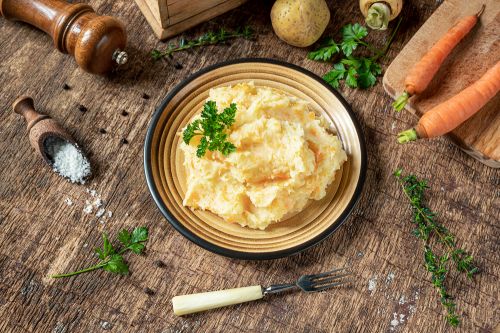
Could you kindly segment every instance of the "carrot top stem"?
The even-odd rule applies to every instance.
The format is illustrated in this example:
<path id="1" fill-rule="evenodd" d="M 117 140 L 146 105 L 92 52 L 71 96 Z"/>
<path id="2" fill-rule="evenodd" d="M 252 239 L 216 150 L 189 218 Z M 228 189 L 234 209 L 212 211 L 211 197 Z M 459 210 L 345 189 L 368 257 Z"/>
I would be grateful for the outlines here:
<path id="1" fill-rule="evenodd" d="M 398 112 L 402 111 L 406 104 L 407 104 L 409 97 L 410 99 L 410 95 L 409 93 L 405 91 L 396 99 L 392 105 L 394 109 Z"/>
<path id="2" fill-rule="evenodd" d="M 398 133 L 398 141 L 401 145 L 402 144 L 412 141 L 415 141 L 420 138 L 418 136 L 418 135 L 415 129 L 411 129 Z"/>

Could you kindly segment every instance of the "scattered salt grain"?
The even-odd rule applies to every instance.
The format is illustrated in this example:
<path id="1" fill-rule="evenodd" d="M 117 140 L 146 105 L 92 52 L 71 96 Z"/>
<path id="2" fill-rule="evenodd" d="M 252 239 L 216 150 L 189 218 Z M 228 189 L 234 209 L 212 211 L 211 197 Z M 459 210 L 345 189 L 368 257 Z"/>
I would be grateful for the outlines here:
<path id="1" fill-rule="evenodd" d="M 96 213 L 96 217 L 100 218 L 101 217 L 105 214 L 105 210 L 104 208 L 100 208 Z"/>
<path id="2" fill-rule="evenodd" d="M 65 198 L 64 201 L 68 206 L 72 206 L 73 205 L 73 201 L 69 198 Z"/>
<path id="3" fill-rule="evenodd" d="M 86 242 L 84 245 L 83 243 L 83 248 L 87 248 L 88 246 L 88 245 Z"/>
<path id="4" fill-rule="evenodd" d="M 102 207 L 103 203 L 103 201 L 99 198 L 97 198 L 93 203 L 93 207 L 94 205 L 97 209 L 98 208 Z"/>
<path id="5" fill-rule="evenodd" d="M 48 158 L 52 162 L 53 170 L 68 179 L 73 183 L 79 183 L 84 184 L 86 178 L 90 176 L 91 172 L 90 164 L 87 159 L 77 147 L 76 145 L 57 137 L 48 137 L 44 143 L 44 148 Z"/>
<path id="6" fill-rule="evenodd" d="M 90 204 L 88 205 L 86 205 L 83 210 L 83 212 L 87 214 L 91 214 L 93 210 L 93 206 Z"/>
<path id="7" fill-rule="evenodd" d="M 101 326 L 103 330 L 110 330 L 112 328 L 112 324 L 106 321 L 102 321 L 100 322 L 100 326 Z"/>
<path id="8" fill-rule="evenodd" d="M 399 322 L 397 313 L 393 313 L 393 318 L 390 323 L 390 331 L 394 331 L 397 326 L 398 326 L 400 322 Z"/>
<path id="9" fill-rule="evenodd" d="M 395 274 L 391 272 L 387 275 L 385 282 L 387 283 L 385 284 L 390 284 L 393 280 L 395 276 Z"/>
<path id="10" fill-rule="evenodd" d="M 368 285 L 368 289 L 371 293 L 372 295 L 373 293 L 376 288 L 377 277 L 375 277 L 370 279 L 369 278 Z"/>
<path id="11" fill-rule="evenodd" d="M 399 304 L 402 305 L 406 303 L 406 299 L 404 295 L 402 295 L 399 300 Z"/>

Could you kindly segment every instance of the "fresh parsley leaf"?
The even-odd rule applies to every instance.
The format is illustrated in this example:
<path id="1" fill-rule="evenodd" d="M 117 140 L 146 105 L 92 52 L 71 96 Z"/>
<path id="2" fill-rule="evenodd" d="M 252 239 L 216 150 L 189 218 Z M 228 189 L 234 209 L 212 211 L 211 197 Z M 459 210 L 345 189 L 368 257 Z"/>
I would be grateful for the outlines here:
<path id="1" fill-rule="evenodd" d="M 332 60 L 334 54 L 341 51 L 346 56 L 338 62 L 334 64 L 332 69 L 323 76 L 323 79 L 333 87 L 338 88 L 341 81 L 345 80 L 345 84 L 350 87 L 364 89 L 374 86 L 377 82 L 377 77 L 382 74 L 382 69 L 377 60 L 384 56 L 387 52 L 399 28 L 401 22 L 400 18 L 391 36 L 385 45 L 382 49 L 375 48 L 369 43 L 363 40 L 368 34 L 368 30 L 363 26 L 357 23 L 345 25 L 341 30 L 342 40 L 340 43 L 336 43 L 332 38 L 327 38 L 321 45 L 319 49 L 308 53 L 308 58 L 313 60 L 322 61 Z M 354 52 L 359 47 L 364 47 L 373 55 L 364 57 L 358 57 L 354 56 Z"/>
<path id="2" fill-rule="evenodd" d="M 207 139 L 204 135 L 204 137 L 202 137 L 199 144 L 197 148 L 196 155 L 200 158 L 204 156 L 208 147 L 209 144 Z"/>
<path id="3" fill-rule="evenodd" d="M 105 257 L 109 256 L 115 253 L 115 250 L 110 242 L 106 233 L 103 233 L 103 249 L 101 253 Z"/>
<path id="4" fill-rule="evenodd" d="M 221 149 L 221 152 L 226 156 L 230 154 L 231 153 L 236 151 L 236 147 L 230 142 L 225 141 Z"/>
<path id="5" fill-rule="evenodd" d="M 354 88 L 358 87 L 357 74 L 357 69 L 354 67 L 349 67 L 346 78 L 345 82 L 349 87 Z"/>
<path id="6" fill-rule="evenodd" d="M 146 246 L 142 243 L 134 243 L 128 246 L 128 248 L 133 252 L 136 254 L 141 254 L 141 253 L 145 247 Z"/>
<path id="7" fill-rule="evenodd" d="M 107 271 L 114 273 L 125 275 L 129 273 L 129 268 L 127 264 L 125 262 L 122 256 L 118 254 L 115 254 L 111 256 L 111 257 L 102 268 Z"/>
<path id="8" fill-rule="evenodd" d="M 332 38 L 327 38 L 321 43 L 320 48 L 314 51 L 308 53 L 308 59 L 319 61 L 327 61 L 331 60 L 334 55 L 340 51 L 339 47 Z"/>
<path id="9" fill-rule="evenodd" d="M 237 107 L 235 103 L 231 103 L 229 107 L 224 109 L 222 113 L 219 116 L 220 121 L 226 125 L 228 127 L 233 125 L 235 121 L 235 117 L 237 109 Z"/>
<path id="10" fill-rule="evenodd" d="M 343 42 L 342 40 L 341 47 L 343 52 L 346 56 L 350 56 L 357 47 L 358 46 L 358 42 L 354 40 L 344 40 Z"/>
<path id="11" fill-rule="evenodd" d="M 69 273 L 54 275 L 50 276 L 53 278 L 57 278 L 68 277 L 88 272 L 99 269 L 103 269 L 110 272 L 120 274 L 128 274 L 129 268 L 122 255 L 127 251 L 131 251 L 136 254 L 141 254 L 145 247 L 144 242 L 148 241 L 148 229 L 145 227 L 138 227 L 133 230 L 132 233 L 124 229 L 119 232 L 117 237 L 119 242 L 123 245 L 120 251 L 116 250 L 111 243 L 106 233 L 103 233 L 103 247 L 95 249 L 100 261 L 96 265 L 77 271 Z"/>
<path id="12" fill-rule="evenodd" d="M 194 136 L 200 135 L 202 136 L 197 147 L 196 155 L 200 158 L 206 154 L 207 149 L 210 151 L 219 151 L 226 156 L 230 153 L 235 151 L 236 147 L 231 143 L 227 141 L 228 135 L 223 132 L 234 124 L 237 108 L 236 104 L 232 103 L 220 113 L 218 113 L 217 106 L 214 101 L 207 101 L 204 105 L 201 115 L 201 119 L 198 119 L 187 125 L 183 133 L 183 141 L 188 145 Z"/>
<path id="13" fill-rule="evenodd" d="M 122 244 L 125 247 L 129 246 L 132 240 L 132 236 L 130 232 L 129 232 L 125 229 L 124 229 L 120 231 L 118 235 L 118 239 Z"/>
<path id="14" fill-rule="evenodd" d="M 367 29 L 357 23 L 353 24 L 355 25 L 349 24 L 343 27 L 341 31 L 343 38 L 341 46 L 343 52 L 346 56 L 350 56 L 360 43 L 361 41 L 368 33 Z"/>
<path id="15" fill-rule="evenodd" d="M 343 35 L 343 40 L 361 40 L 368 35 L 368 32 L 366 28 L 357 23 L 354 24 L 349 24 L 345 26 L 341 29 L 342 37 Z"/>
<path id="16" fill-rule="evenodd" d="M 323 77 L 333 88 L 338 88 L 341 80 L 345 80 L 346 85 L 352 88 L 358 88 L 366 89 L 376 84 L 376 77 L 382 73 L 380 65 L 368 58 L 359 58 L 350 57 L 341 60 L 339 63 L 334 64 L 333 68 Z"/>
<path id="17" fill-rule="evenodd" d="M 183 140 L 186 144 L 190 144 L 189 143 L 194 136 L 199 134 L 201 133 L 200 124 L 201 121 L 198 119 L 189 124 L 188 125 L 186 129 L 184 130 L 183 135 Z"/>
<path id="18" fill-rule="evenodd" d="M 145 227 L 138 227 L 133 230 L 131 240 L 132 238 L 132 242 L 136 243 L 140 242 L 144 242 L 148 240 L 148 229 Z"/>
<path id="19" fill-rule="evenodd" d="M 361 66 L 358 69 L 358 81 L 359 87 L 365 89 L 374 86 L 376 83 L 376 77 L 380 75 L 382 72 L 380 65 L 374 62 L 367 58 L 362 58 Z"/>
<path id="20" fill-rule="evenodd" d="M 337 88 L 339 87 L 339 81 L 345 78 L 345 75 L 347 71 L 343 63 L 337 63 L 335 64 L 334 64 L 332 69 L 323 76 L 323 79 L 331 85 L 332 87 Z"/>

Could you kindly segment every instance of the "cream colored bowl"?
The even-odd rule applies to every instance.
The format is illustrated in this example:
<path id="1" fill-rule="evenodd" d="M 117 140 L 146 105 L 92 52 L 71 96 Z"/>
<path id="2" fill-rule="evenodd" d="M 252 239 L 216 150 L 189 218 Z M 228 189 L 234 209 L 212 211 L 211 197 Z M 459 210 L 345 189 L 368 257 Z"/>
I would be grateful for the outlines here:
<path id="1" fill-rule="evenodd" d="M 235 258 L 248 259 L 273 259 L 297 253 L 319 242 L 335 231 L 345 220 L 352 210 L 361 192 L 366 172 L 366 155 L 364 139 L 359 125 L 352 111 L 341 95 L 313 73 L 292 64 L 266 59 L 241 59 L 215 65 L 204 69 L 186 79 L 170 92 L 155 113 L 149 127 L 146 138 L 144 156 L 144 165 L 148 186 L 155 201 L 161 211 L 173 227 L 187 238 L 206 249 L 219 254 Z M 335 181 L 327 188 L 327 195 L 321 200 L 312 202 L 302 211 L 278 223 L 271 225 L 265 230 L 256 230 L 225 222 L 222 218 L 208 211 L 193 210 L 182 205 L 186 184 L 186 176 L 183 164 L 183 157 L 179 147 L 181 140 L 178 133 L 202 107 L 210 89 L 219 86 L 224 86 L 251 81 L 257 86 L 265 86 L 278 89 L 310 102 L 312 107 L 329 122 L 332 131 L 338 134 L 349 159 L 337 173 Z"/>

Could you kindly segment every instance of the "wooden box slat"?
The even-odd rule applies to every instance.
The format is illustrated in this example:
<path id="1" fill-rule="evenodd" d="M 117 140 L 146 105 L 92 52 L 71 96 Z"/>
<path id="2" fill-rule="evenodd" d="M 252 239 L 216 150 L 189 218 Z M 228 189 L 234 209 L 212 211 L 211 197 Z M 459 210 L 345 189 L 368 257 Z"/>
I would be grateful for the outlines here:
<path id="1" fill-rule="evenodd" d="M 135 0 L 145 17 L 155 33 L 160 39 L 164 39 L 173 36 L 186 30 L 202 22 L 210 19 L 228 11 L 244 3 L 246 0 L 149 0 Z"/>

